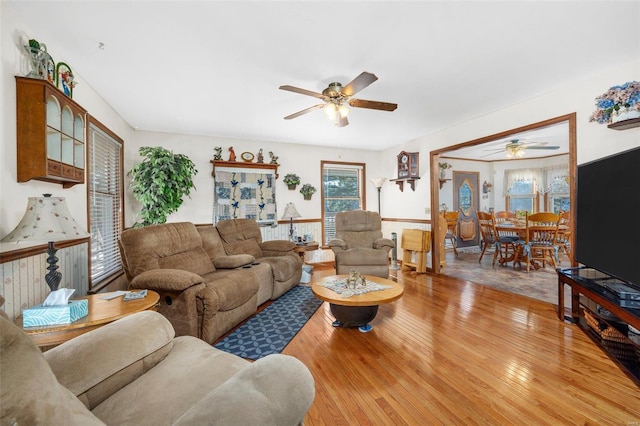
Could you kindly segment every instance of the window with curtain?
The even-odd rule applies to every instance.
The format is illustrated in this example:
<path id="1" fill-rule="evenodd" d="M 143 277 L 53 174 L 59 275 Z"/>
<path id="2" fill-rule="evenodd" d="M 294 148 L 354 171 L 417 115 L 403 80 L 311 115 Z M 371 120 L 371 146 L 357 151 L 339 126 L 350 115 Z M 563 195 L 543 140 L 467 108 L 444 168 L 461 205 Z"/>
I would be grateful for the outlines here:
<path id="1" fill-rule="evenodd" d="M 122 264 L 118 247 L 118 240 L 124 226 L 123 209 L 123 160 L 122 156 L 123 142 L 119 137 L 90 116 L 88 135 L 88 183 L 89 221 L 91 236 L 90 242 L 91 276 L 90 289 L 100 288 L 109 283 L 109 279 L 122 271 Z"/>
<path id="2" fill-rule="evenodd" d="M 322 215 L 324 246 L 335 237 L 335 216 L 338 212 L 362 209 L 366 209 L 363 200 L 365 176 L 365 163 L 349 163 L 327 162 L 321 162 L 323 180 L 322 189 L 322 194 L 323 208 Z"/>
<path id="3" fill-rule="evenodd" d="M 536 168 L 505 170 L 506 193 L 507 209 L 511 211 L 525 211 L 532 213 L 540 211 L 540 194 L 544 194 L 544 201 L 543 210 L 557 212 L 561 210 L 568 211 L 570 198 L 567 180 L 568 174 L 568 165 L 556 165 L 542 168 Z"/>

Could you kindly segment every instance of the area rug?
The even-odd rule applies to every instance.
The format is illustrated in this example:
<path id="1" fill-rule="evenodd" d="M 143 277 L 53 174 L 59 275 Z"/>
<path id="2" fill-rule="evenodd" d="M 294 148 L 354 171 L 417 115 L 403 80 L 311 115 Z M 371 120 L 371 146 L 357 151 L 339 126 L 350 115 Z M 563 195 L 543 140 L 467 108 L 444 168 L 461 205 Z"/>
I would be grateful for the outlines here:
<path id="1" fill-rule="evenodd" d="M 302 286 L 296 286 L 275 301 L 215 345 L 216 348 L 247 359 L 256 360 L 268 355 L 280 353 L 306 323 L 320 306 L 322 302 L 313 295 L 310 287 Z"/>

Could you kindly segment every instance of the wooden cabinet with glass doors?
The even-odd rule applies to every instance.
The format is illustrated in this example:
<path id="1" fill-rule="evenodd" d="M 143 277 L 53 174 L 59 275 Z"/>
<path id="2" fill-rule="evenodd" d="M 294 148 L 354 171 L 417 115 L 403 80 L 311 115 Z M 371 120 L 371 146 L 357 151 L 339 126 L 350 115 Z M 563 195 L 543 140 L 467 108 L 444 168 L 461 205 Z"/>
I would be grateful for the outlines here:
<path id="1" fill-rule="evenodd" d="M 84 183 L 86 110 L 47 81 L 16 76 L 17 116 L 17 182 L 25 182 L 33 179 L 62 184 L 64 188 Z"/>

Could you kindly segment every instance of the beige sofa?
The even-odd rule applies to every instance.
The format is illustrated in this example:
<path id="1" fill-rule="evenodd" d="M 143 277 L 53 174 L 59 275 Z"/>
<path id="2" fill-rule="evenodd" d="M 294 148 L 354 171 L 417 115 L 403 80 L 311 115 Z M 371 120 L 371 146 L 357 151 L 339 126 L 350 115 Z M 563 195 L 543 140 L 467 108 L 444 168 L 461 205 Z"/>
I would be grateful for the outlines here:
<path id="1" fill-rule="evenodd" d="M 173 326 L 177 335 L 191 335 L 211 343 L 256 312 L 259 305 L 277 298 L 300 282 L 302 262 L 293 250 L 295 243 L 281 240 L 263 242 L 258 225 L 252 220 L 236 219 L 218 222 L 217 226 L 207 225 L 197 226 L 188 222 L 172 223 L 125 230 L 119 242 L 123 263 L 131 288 L 144 288 L 154 290 L 160 294 L 159 312 L 166 316 Z"/>
<path id="2" fill-rule="evenodd" d="M 25 333 L 4 317 L 0 316 L 0 424 L 5 425 L 224 425 L 295 425 L 301 423 L 314 398 L 314 380 L 306 367 L 295 358 L 284 355 L 270 355 L 252 363 L 241 358 L 218 350 L 199 339 L 189 336 L 175 337 L 170 323 L 161 315 L 151 310 L 132 315 L 75 338 L 43 354 Z"/>

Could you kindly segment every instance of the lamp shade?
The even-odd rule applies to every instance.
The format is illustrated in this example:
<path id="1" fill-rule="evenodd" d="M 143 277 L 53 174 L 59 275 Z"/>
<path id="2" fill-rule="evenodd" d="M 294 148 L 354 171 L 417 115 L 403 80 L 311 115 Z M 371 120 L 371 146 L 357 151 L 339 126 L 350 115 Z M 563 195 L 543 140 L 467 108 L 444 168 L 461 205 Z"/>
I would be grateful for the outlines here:
<path id="1" fill-rule="evenodd" d="M 301 217 L 300 213 L 297 210 L 294 203 L 290 202 L 286 206 L 282 219 L 290 219 L 297 218 Z"/>
<path id="2" fill-rule="evenodd" d="M 24 215 L 22 219 L 15 229 L 3 238 L 1 242 L 56 241 L 60 241 L 88 237 L 89 235 L 74 219 L 71 215 L 66 204 L 64 197 L 60 197 L 44 196 L 45 197 L 29 197 L 27 207 Z"/>
<path id="3" fill-rule="evenodd" d="M 388 179 L 384 177 L 375 177 L 371 179 L 372 183 L 374 184 L 376 188 L 381 188 L 386 181 Z"/>

